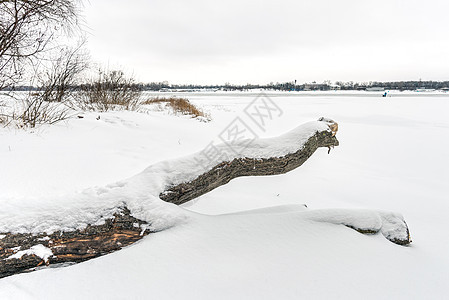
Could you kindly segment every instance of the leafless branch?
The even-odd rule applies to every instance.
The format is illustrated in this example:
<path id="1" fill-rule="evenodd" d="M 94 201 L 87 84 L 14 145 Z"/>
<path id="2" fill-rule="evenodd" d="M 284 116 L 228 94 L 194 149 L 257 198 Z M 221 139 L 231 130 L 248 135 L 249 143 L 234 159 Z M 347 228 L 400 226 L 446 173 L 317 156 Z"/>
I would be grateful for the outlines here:
<path id="1" fill-rule="evenodd" d="M 3 0 L 0 3 L 0 90 L 12 86 L 18 82 L 23 78 L 25 70 L 29 64 L 48 48 L 58 32 L 71 33 L 78 23 L 78 9 L 80 2 L 77 0 L 12 0 L 7 1 Z"/>

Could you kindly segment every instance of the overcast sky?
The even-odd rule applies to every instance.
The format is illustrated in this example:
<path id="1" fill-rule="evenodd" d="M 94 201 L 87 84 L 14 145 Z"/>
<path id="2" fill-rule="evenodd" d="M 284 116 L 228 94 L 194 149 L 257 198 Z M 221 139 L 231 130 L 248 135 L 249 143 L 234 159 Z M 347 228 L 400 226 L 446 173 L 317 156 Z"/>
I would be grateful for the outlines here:
<path id="1" fill-rule="evenodd" d="M 222 84 L 226 82 L 244 84 L 292 81 L 305 82 L 329 80 L 357 81 L 424 80 L 449 80 L 449 0 L 418 1 L 414 0 L 381 0 L 377 1 L 351 0 L 328 1 L 320 0 L 288 0 L 266 1 L 231 0 L 223 1 L 188 0 L 92 0 L 85 4 L 84 13 L 88 34 L 88 46 L 93 60 L 106 64 L 113 68 L 119 67 L 133 73 L 140 82 L 165 81 L 177 83 Z"/>

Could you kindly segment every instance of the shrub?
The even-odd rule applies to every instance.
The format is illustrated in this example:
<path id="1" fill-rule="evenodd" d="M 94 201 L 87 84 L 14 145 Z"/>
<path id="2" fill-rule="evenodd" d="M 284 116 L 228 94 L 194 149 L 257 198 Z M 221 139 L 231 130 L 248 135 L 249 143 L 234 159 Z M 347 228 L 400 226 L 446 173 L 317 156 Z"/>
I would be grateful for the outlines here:
<path id="1" fill-rule="evenodd" d="M 78 45 L 73 48 L 67 47 L 59 48 L 58 56 L 45 64 L 41 62 L 35 65 L 35 69 L 30 83 L 38 85 L 37 90 L 30 90 L 26 94 L 14 92 L 8 93 L 4 95 L 9 98 L 10 108 L 1 108 L 0 118 L 0 122 L 3 126 L 14 125 L 20 128 L 33 128 L 40 124 L 53 124 L 68 118 L 72 99 L 75 94 L 75 87 L 79 74 L 85 70 L 88 64 L 86 55 L 83 49 L 84 42 L 80 41 Z"/>
<path id="2" fill-rule="evenodd" d="M 83 109 L 95 110 L 98 111 L 121 110 L 135 110 L 139 108 L 142 90 L 140 85 L 136 84 L 134 78 L 130 77 L 126 77 L 123 71 L 104 71 L 100 70 L 97 78 L 81 86 L 78 98 L 78 102 Z"/>
<path id="3" fill-rule="evenodd" d="M 19 113 L 15 112 L 13 114 L 12 119 L 18 121 L 16 124 L 19 127 L 29 127 L 33 128 L 37 125 L 44 124 L 53 124 L 65 120 L 69 117 L 69 109 L 59 103 L 52 103 L 44 100 L 44 96 L 43 98 L 42 95 L 30 94 L 27 98 L 22 101 L 22 109 L 19 110 Z"/>
<path id="4" fill-rule="evenodd" d="M 39 125 L 44 124 L 53 124 L 68 119 L 70 110 L 69 108 L 61 103 L 45 101 L 41 93 L 28 92 L 26 95 L 20 97 L 10 96 L 11 98 L 7 106 L 1 108 L 0 115 L 0 125 L 5 126 L 15 126 L 19 128 L 34 128 Z"/>

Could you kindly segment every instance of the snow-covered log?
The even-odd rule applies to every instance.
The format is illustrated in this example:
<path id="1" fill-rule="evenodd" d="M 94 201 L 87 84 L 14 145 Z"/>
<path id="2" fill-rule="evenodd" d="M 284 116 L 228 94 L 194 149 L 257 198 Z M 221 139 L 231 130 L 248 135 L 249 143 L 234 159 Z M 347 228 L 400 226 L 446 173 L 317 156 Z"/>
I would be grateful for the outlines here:
<path id="1" fill-rule="evenodd" d="M 275 138 L 248 140 L 241 140 L 231 145 L 227 144 L 218 145 L 214 147 L 215 152 L 221 154 L 212 158 L 208 155 L 206 161 L 203 151 L 189 156 L 152 165 L 136 176 L 104 187 L 92 188 L 77 194 L 67 196 L 66 205 L 60 203 L 61 199 L 55 199 L 54 206 L 44 207 L 26 207 L 18 213 L 7 209 L 0 211 L 0 277 L 7 276 L 36 269 L 42 267 L 64 265 L 80 262 L 118 250 L 133 243 L 152 232 L 163 230 L 189 220 L 191 213 L 175 205 L 191 200 L 220 186 L 239 176 L 260 176 L 286 173 L 300 166 L 320 147 L 330 148 L 339 145 L 335 135 L 339 125 L 330 119 L 321 118 L 317 121 L 306 123 L 285 134 Z M 403 245 L 410 243 L 407 225 L 400 215 L 376 212 L 336 211 L 319 212 L 311 210 L 303 215 L 313 221 L 345 225 L 363 233 L 373 233 L 382 232 L 386 238 L 395 243 Z"/>
<path id="2" fill-rule="evenodd" d="M 320 147 L 325 147 L 329 148 L 340 145 L 335 136 L 338 125 L 333 120 L 322 118 L 318 123 L 326 124 L 328 128 L 324 126 L 322 131 L 316 130 L 313 135 L 307 134 L 305 132 L 314 132 L 305 126 L 297 128 L 291 132 L 277 138 L 259 140 L 255 140 L 245 146 L 240 149 L 234 150 L 238 154 L 235 154 L 229 151 L 227 145 L 221 145 L 218 151 L 231 158 L 219 163 L 204 162 L 211 166 L 198 176 L 191 180 L 179 183 L 168 183 L 164 190 L 159 196 L 164 201 L 177 204 L 181 204 L 196 198 L 218 187 L 227 183 L 232 179 L 243 176 L 262 176 L 282 174 L 286 173 L 300 166 Z M 307 124 L 311 126 L 316 124 Z M 304 141 L 304 136 L 307 137 Z"/>
<path id="3" fill-rule="evenodd" d="M 112 219 L 107 219 L 103 225 L 89 225 L 85 228 L 72 231 L 57 231 L 49 234 L 45 233 L 34 234 L 28 233 L 8 233 L 0 236 L 0 278 L 18 273 L 36 270 L 41 267 L 67 265 L 74 263 L 81 262 L 93 258 L 118 250 L 139 240 L 150 232 L 141 229 L 147 223 L 130 216 L 129 210 L 121 207 Z"/>

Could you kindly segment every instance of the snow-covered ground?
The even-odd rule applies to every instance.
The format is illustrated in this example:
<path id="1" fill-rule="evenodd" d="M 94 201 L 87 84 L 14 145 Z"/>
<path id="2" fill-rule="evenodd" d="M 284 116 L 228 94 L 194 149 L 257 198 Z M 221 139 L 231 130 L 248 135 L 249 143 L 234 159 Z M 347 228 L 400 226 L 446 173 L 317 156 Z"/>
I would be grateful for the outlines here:
<path id="1" fill-rule="evenodd" d="M 320 149 L 301 167 L 285 175 L 239 178 L 182 206 L 199 214 L 190 214 L 189 220 L 171 228 L 148 236 L 140 242 L 115 253 L 66 268 L 50 269 L 0 279 L 0 299 L 296 299 L 300 298 L 385 299 L 445 299 L 449 272 L 449 236 L 445 230 L 448 225 L 449 205 L 447 200 L 449 128 L 449 95 L 440 93 L 390 93 L 391 97 L 381 98 L 382 93 L 344 92 L 316 93 L 271 93 L 267 94 L 280 109 L 263 127 L 256 126 L 243 111 L 258 96 L 256 91 L 242 93 L 209 93 L 181 94 L 210 113 L 213 120 L 207 123 L 162 112 L 127 112 L 85 113 L 82 119 L 77 118 L 52 126 L 44 126 L 31 131 L 0 129 L 0 206 L 6 211 L 45 207 L 50 199 L 56 199 L 95 186 L 101 187 L 133 176 L 154 163 L 183 156 L 203 149 L 213 141 L 217 141 L 225 128 L 238 116 L 259 137 L 278 136 L 303 123 L 315 120 L 322 116 L 331 117 L 339 123 L 338 138 L 341 144 L 328 154 L 326 149 Z M 408 247 L 395 245 L 379 235 L 367 236 L 341 225 L 318 222 L 302 217 L 304 210 L 329 209 L 370 209 L 401 212 L 411 229 L 413 243 Z"/>

